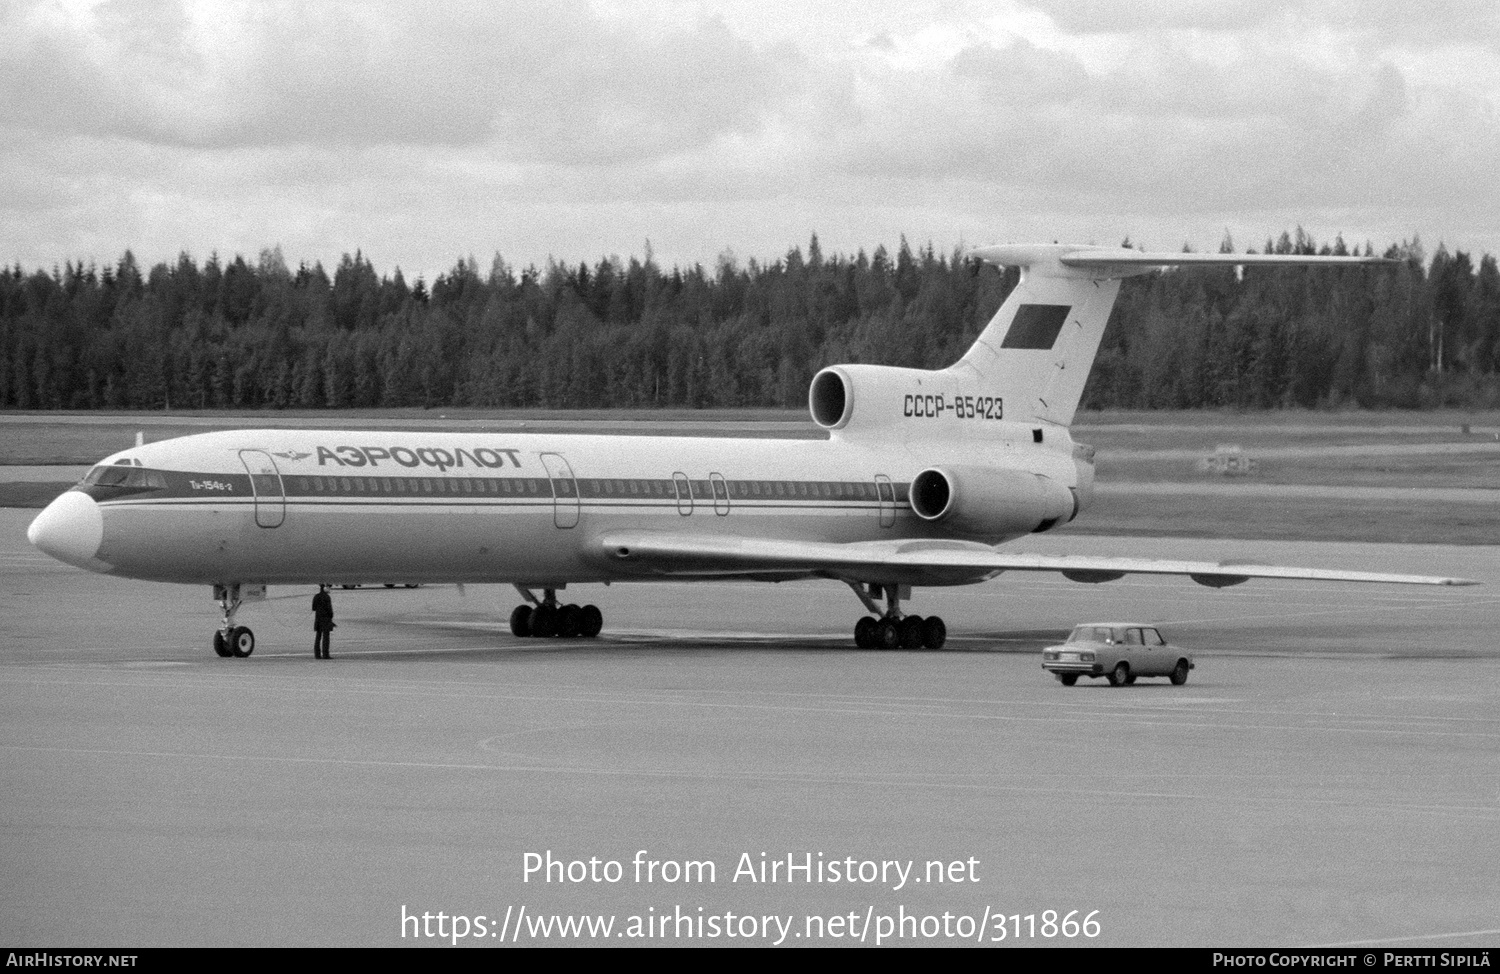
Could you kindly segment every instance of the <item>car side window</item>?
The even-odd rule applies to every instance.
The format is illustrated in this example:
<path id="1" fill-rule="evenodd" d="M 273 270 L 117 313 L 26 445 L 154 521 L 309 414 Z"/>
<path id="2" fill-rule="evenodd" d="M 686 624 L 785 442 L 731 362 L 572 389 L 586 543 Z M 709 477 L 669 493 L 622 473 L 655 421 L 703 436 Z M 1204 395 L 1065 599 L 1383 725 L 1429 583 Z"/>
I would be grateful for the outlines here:
<path id="1" fill-rule="evenodd" d="M 1166 643 L 1157 630 L 1153 629 L 1144 629 L 1145 641 L 1148 646 L 1162 646 Z"/>
<path id="2" fill-rule="evenodd" d="M 1137 629 L 1127 629 L 1125 635 L 1125 643 L 1128 645 L 1140 645 L 1142 641 L 1141 638 L 1141 630 Z"/>

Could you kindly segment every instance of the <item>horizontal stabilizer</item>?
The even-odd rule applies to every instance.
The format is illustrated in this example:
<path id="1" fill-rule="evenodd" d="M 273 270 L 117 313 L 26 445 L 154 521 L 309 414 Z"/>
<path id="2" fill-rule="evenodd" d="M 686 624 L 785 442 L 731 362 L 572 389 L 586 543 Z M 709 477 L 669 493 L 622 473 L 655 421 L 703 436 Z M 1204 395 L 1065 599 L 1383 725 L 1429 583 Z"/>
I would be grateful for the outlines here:
<path id="1" fill-rule="evenodd" d="M 1064 265 L 1080 267 L 1142 266 L 1155 267 L 1198 266 L 1254 266 L 1258 265 L 1295 266 L 1382 264 L 1395 264 L 1401 261 L 1386 258 L 1359 256 L 1208 253 L 1154 253 L 1115 248 L 1107 251 L 1081 251 L 1068 254 L 1060 259 Z"/>
<path id="2" fill-rule="evenodd" d="M 1333 266 L 1398 264 L 1398 260 L 1371 256 L 1228 253 L 1148 252 L 1126 248 L 1050 244 L 989 245 L 970 251 L 971 256 L 998 265 L 1030 269 L 1037 273 L 1071 277 L 1113 278 L 1136 275 L 1157 268 L 1220 266 Z"/>

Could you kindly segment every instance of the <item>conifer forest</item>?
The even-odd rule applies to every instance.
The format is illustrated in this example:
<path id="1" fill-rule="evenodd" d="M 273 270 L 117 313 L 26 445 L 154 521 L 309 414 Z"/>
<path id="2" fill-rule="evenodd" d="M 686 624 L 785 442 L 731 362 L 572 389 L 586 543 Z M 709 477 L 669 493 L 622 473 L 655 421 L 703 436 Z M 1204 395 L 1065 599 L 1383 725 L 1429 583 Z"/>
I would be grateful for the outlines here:
<path id="1" fill-rule="evenodd" d="M 850 256 L 824 254 L 815 236 L 771 263 L 720 258 L 716 265 L 664 268 L 650 255 L 516 270 L 497 255 L 486 269 L 466 257 L 429 282 L 377 269 L 363 254 L 345 255 L 331 272 L 319 263 L 291 268 L 277 248 L 251 259 L 189 256 L 145 268 L 127 251 L 115 265 L 0 269 L 0 409 L 320 409 L 412 407 L 681 408 L 801 407 L 812 375 L 826 364 L 861 362 L 941 369 L 960 357 L 1015 283 L 1015 273 L 906 243 Z M 1357 250 L 1396 259 L 1391 266 L 1164 271 L 1125 280 L 1085 394 L 1084 408 L 1407 408 L 1500 406 L 1500 276 L 1495 259 L 1407 242 Z M 1265 242 L 1261 252 L 1349 254 L 1342 239 L 1320 245 L 1299 230 Z"/>

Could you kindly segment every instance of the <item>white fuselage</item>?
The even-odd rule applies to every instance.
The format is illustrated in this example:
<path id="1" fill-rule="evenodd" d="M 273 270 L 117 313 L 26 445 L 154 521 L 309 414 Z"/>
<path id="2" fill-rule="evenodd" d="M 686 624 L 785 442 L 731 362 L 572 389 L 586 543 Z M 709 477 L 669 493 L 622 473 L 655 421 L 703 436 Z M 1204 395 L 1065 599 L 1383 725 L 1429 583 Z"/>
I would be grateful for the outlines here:
<path id="1" fill-rule="evenodd" d="M 90 496 L 100 518 L 97 549 L 58 556 L 97 571 L 156 581 L 209 584 L 504 582 L 538 586 L 643 578 L 642 570 L 602 557 L 593 539 L 621 528 L 687 535 L 850 542 L 912 538 L 969 539 L 995 543 L 1036 529 L 1033 515 L 991 521 L 982 532 L 917 517 L 908 500 L 908 486 L 921 470 L 944 462 L 1038 474 L 1068 488 L 1079 486 L 1067 432 L 1053 428 L 1042 445 L 1030 427 L 1017 423 L 1012 435 L 992 436 L 982 446 L 960 440 L 857 441 L 470 433 L 256 430 L 211 433 L 138 446 L 106 459 L 75 492 Z M 88 501 L 63 495 L 73 519 Z"/>

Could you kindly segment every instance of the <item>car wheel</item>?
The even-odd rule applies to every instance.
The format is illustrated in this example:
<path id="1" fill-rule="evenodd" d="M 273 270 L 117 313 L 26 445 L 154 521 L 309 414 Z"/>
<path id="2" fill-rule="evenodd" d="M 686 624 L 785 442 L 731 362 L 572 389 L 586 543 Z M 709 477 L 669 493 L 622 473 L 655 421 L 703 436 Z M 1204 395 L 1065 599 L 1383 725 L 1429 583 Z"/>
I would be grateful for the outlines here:
<path id="1" fill-rule="evenodd" d="M 1063 685 L 1069 687 L 1074 686 L 1077 682 L 1078 678 L 1078 674 L 1074 673 L 1066 673 L 1062 674 L 1056 674 L 1058 681 Z"/>
<path id="2" fill-rule="evenodd" d="M 1119 686 L 1126 685 L 1130 675 L 1128 664 L 1122 661 L 1118 663 L 1112 671 L 1108 674 L 1108 679 L 1111 686 Z"/>
<path id="3" fill-rule="evenodd" d="M 1180 659 L 1173 670 L 1170 675 L 1170 682 L 1174 685 L 1184 685 L 1187 681 L 1190 667 L 1188 663 L 1185 659 Z"/>

